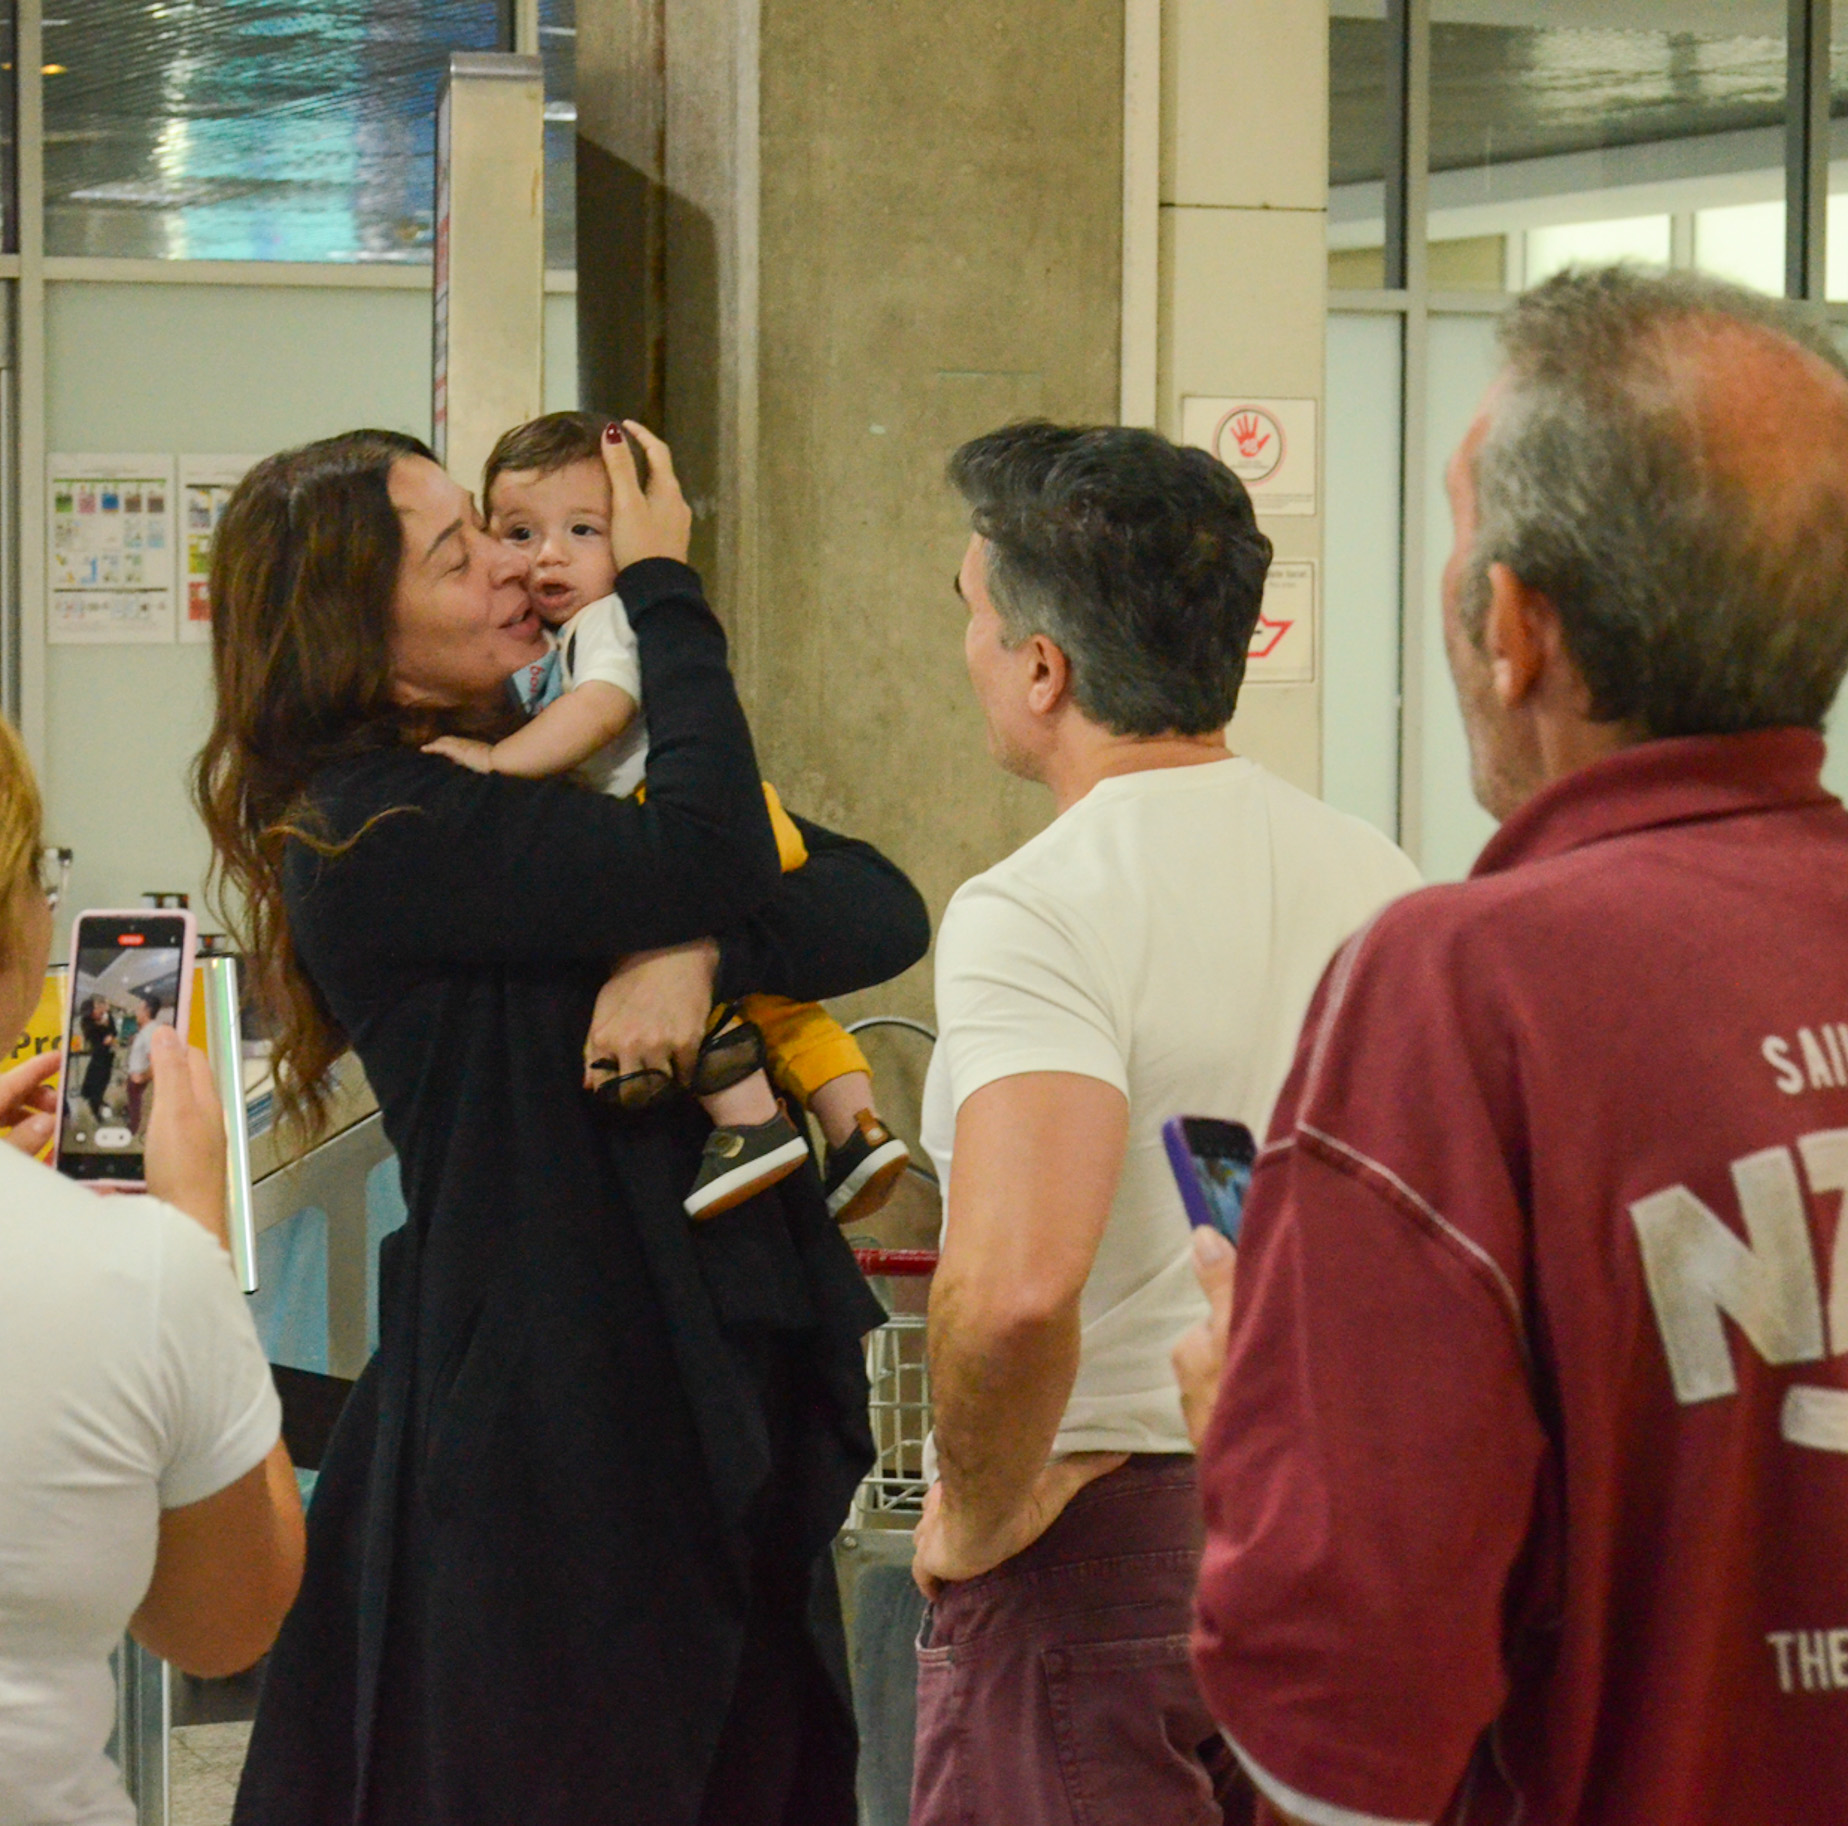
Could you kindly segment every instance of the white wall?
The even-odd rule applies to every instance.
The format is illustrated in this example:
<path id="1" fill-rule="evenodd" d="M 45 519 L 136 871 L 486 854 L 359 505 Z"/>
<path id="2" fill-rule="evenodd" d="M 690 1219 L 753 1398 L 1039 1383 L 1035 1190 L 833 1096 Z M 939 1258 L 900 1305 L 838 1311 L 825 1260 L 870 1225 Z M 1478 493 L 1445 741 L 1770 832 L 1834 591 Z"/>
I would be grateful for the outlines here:
<path id="1" fill-rule="evenodd" d="M 48 439 L 51 450 L 260 454 L 364 424 L 429 434 L 430 299 L 424 290 L 63 282 L 48 287 Z M 49 649 L 43 782 L 47 803 L 47 839 L 76 851 L 69 907 L 133 905 L 146 889 L 180 889 L 199 897 L 208 856 L 204 835 L 187 802 L 185 775 L 209 724 L 209 648 L 179 646 Z M 576 396 L 575 298 L 547 297 L 547 407 L 572 406 Z"/>
<path id="2" fill-rule="evenodd" d="M 1322 8 L 1264 0 L 1163 0 L 1160 215 L 1159 424 L 1170 436 L 1179 436 L 1182 400 L 1188 396 L 1308 399 L 1321 410 L 1325 362 L 1327 17 Z M 1231 744 L 1312 793 L 1322 790 L 1322 683 L 1277 683 L 1247 677 L 1230 732 Z M 1323 500 L 1317 515 L 1261 516 L 1278 559 L 1316 562 L 1324 601 Z"/>

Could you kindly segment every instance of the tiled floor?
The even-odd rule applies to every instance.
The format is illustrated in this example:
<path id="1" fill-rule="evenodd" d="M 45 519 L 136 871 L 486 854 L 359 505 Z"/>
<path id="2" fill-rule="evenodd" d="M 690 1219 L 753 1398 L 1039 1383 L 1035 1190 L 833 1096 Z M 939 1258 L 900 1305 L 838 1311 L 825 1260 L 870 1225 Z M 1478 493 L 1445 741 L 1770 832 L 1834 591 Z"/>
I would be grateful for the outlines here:
<path id="1" fill-rule="evenodd" d="M 246 1753 L 251 1727 L 248 1723 L 221 1723 L 177 1727 L 172 1733 L 170 1770 L 171 1798 L 170 1826 L 229 1826 L 236 1786 Z"/>

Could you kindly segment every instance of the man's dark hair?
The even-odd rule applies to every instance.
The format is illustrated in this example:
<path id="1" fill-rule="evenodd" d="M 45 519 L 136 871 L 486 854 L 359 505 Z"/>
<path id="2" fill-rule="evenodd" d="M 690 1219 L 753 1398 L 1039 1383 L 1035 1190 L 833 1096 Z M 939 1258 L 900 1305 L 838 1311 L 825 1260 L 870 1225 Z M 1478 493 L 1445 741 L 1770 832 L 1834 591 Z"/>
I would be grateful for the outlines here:
<path id="1" fill-rule="evenodd" d="M 602 416 L 579 411 L 557 411 L 526 422 L 502 434 L 493 447 L 484 466 L 480 500 L 481 512 L 488 515 L 493 484 L 502 473 L 531 471 L 543 477 L 585 460 L 600 461 L 604 430 L 611 421 Z"/>
<path id="2" fill-rule="evenodd" d="M 1081 428 L 1028 420 L 964 443 L 949 460 L 949 479 L 969 503 L 974 530 L 987 544 L 986 584 L 1010 647 L 1041 633 L 1059 647 L 1070 665 L 1074 701 L 1085 717 L 1118 735 L 1203 734 L 1223 727 L 1233 715 L 1272 553 L 1241 480 L 1207 451 L 1177 446 L 1153 431 L 1121 427 Z"/>
<path id="3" fill-rule="evenodd" d="M 1490 564 L 1500 562 L 1555 605 L 1567 650 L 1590 692 L 1592 716 L 1660 738 L 1790 725 L 1821 729 L 1848 663 L 1848 413 L 1837 407 L 1839 451 L 1807 429 L 1796 474 L 1753 475 L 1705 415 L 1697 361 L 1699 338 L 1739 334 L 1783 340 L 1841 375 L 1848 371 L 1827 330 L 1784 302 L 1700 274 L 1622 267 L 1568 270 L 1518 299 L 1499 326 L 1508 375 L 1475 464 L 1477 527 L 1460 607 L 1464 630 L 1480 642 Z M 1769 437 L 1780 438 L 1779 400 L 1757 401 Z"/>
<path id="4" fill-rule="evenodd" d="M 157 993 L 147 990 L 137 991 L 137 998 L 149 1009 L 151 1017 L 158 1017 L 165 1006 L 163 998 Z"/>

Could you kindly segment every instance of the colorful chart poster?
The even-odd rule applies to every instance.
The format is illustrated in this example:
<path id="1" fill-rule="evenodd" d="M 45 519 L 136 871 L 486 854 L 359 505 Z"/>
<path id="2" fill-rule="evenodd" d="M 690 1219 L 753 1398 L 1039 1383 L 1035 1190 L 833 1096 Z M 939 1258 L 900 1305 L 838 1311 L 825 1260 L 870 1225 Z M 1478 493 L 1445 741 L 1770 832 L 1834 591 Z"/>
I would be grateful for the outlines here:
<path id="1" fill-rule="evenodd" d="M 247 470 L 259 459 L 251 456 L 208 456 L 182 455 L 179 459 L 179 494 L 182 546 L 184 554 L 184 591 L 178 613 L 178 637 L 181 644 L 210 642 L 212 617 L 209 581 L 214 540 L 227 500 Z"/>
<path id="2" fill-rule="evenodd" d="M 51 455 L 48 464 L 50 587 L 46 640 L 52 644 L 170 644 L 175 637 L 174 462 L 170 455 Z"/>

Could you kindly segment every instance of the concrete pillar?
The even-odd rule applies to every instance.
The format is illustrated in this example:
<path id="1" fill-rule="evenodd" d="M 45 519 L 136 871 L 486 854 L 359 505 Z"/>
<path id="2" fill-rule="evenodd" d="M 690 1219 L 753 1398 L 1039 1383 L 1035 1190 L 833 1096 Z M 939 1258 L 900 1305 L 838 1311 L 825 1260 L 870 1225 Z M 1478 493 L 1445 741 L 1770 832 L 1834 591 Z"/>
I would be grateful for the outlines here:
<path id="1" fill-rule="evenodd" d="M 538 414 L 543 397 L 544 212 L 543 205 L 543 71 L 538 57 L 498 53 L 453 53 L 438 113 L 432 424 L 434 452 L 463 487 L 476 491 L 488 453 L 502 431 Z"/>
<path id="2" fill-rule="evenodd" d="M 961 507 L 940 480 L 945 457 L 962 438 L 1020 416 L 1146 422 L 1235 451 L 1233 406 L 1252 405 L 1253 488 L 1277 551 L 1279 592 L 1266 614 L 1292 634 L 1251 669 L 1233 743 L 1312 791 L 1319 789 L 1321 518 L 1327 103 L 1326 6 L 1319 0 L 943 0 L 929 6 L 853 0 L 578 0 L 580 360 L 584 404 L 648 419 L 669 436 L 698 515 L 695 557 L 728 624 L 765 771 L 797 808 L 878 842 L 909 868 L 938 912 L 956 885 L 1025 840 L 1046 818 L 1045 798 L 992 767 L 961 666 L 961 612 L 948 587 L 965 538 Z M 924 972 L 868 998 L 879 1009 L 929 1016 L 928 977 Z M 1270 436 L 1287 444 L 1287 469 L 1263 476 Z"/>
<path id="3" fill-rule="evenodd" d="M 967 523 L 941 472 L 962 439 L 1024 415 L 1103 423 L 1117 418 L 1123 214 L 1124 0 L 944 0 L 578 0 L 580 360 L 585 405 L 634 413 L 663 426 L 700 517 L 696 556 L 729 627 L 766 774 L 796 808 L 878 843 L 913 873 L 937 912 L 958 884 L 1025 840 L 1047 817 L 1045 795 L 1005 778 L 989 760 L 962 666 L 962 611 L 951 590 Z M 868 997 L 870 1007 L 929 1016 L 928 973 Z"/>
<path id="4" fill-rule="evenodd" d="M 1221 454 L 1236 458 L 1238 428 L 1256 450 L 1244 469 L 1277 554 L 1268 628 L 1261 629 L 1248 678 L 1232 732 L 1233 745 L 1313 793 L 1320 790 L 1321 453 L 1325 350 L 1328 57 L 1326 0 L 1162 0 L 1160 192 L 1156 368 L 1157 422 L 1169 435 L 1206 443 L 1220 431 Z M 1284 466 L 1259 477 L 1275 446 L 1285 444 Z M 1135 368 L 1135 350 L 1125 347 L 1126 376 Z M 1235 407 L 1254 403 L 1256 415 L 1237 415 Z M 1140 113 L 1131 93 L 1132 132 Z"/>

